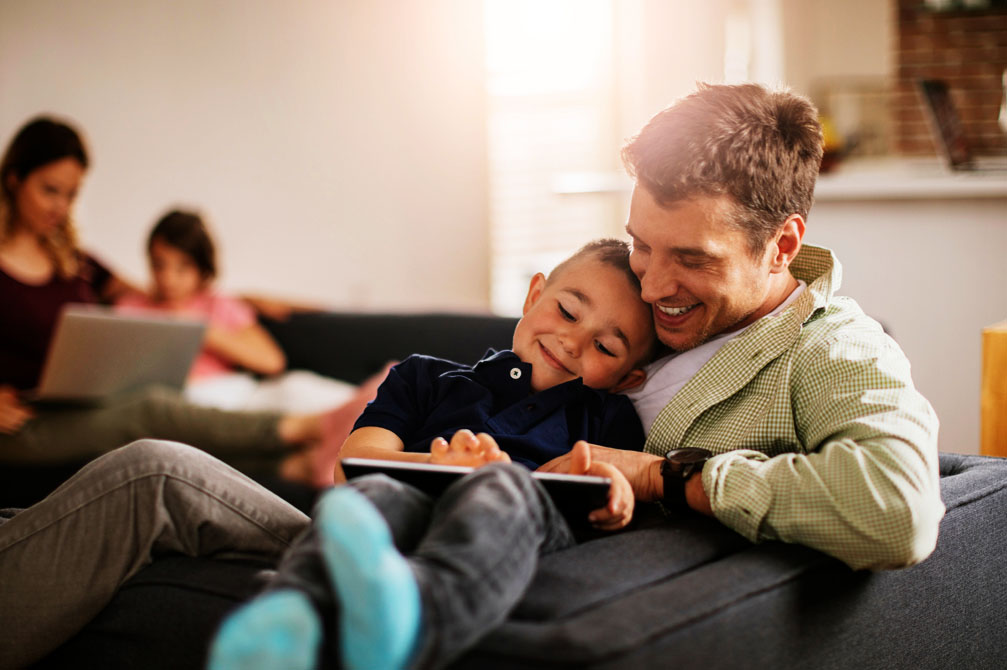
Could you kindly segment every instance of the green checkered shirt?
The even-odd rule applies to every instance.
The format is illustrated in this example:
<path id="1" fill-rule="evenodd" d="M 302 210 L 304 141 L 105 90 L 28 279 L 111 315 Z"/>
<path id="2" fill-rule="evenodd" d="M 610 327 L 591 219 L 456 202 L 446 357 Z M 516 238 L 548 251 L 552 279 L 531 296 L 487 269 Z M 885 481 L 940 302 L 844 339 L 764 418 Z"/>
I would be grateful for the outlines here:
<path id="1" fill-rule="evenodd" d="M 807 545 L 839 558 L 852 567 L 879 569 L 905 566 L 922 560 L 933 550 L 944 509 L 938 487 L 938 420 L 930 404 L 912 385 L 909 362 L 897 344 L 849 298 L 834 295 L 841 278 L 841 267 L 830 251 L 805 244 L 791 266 L 792 273 L 809 286 L 782 314 L 762 318 L 722 347 L 672 399 L 655 420 L 644 450 L 658 455 L 676 447 L 705 447 L 716 454 L 703 470 L 703 484 L 717 519 L 752 541 L 774 539 Z"/>

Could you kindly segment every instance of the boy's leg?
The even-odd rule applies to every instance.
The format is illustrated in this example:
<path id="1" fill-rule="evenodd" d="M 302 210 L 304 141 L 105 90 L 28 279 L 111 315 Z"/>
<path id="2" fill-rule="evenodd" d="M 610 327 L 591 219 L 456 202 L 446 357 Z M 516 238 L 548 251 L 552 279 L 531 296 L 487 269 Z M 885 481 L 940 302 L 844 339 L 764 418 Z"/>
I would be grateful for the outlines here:
<path id="1" fill-rule="evenodd" d="M 210 664 L 211 670 L 269 668 L 310 668 L 337 665 L 331 645 L 323 645 L 323 631 L 335 631 L 339 608 L 322 547 L 323 539 L 317 524 L 326 523 L 341 526 L 354 523 L 352 518 L 345 518 L 324 503 L 328 497 L 323 497 L 314 514 L 316 521 L 303 532 L 285 554 L 266 592 L 231 616 L 221 628 L 213 645 Z M 414 488 L 382 475 L 354 479 L 347 485 L 364 496 L 379 516 L 364 524 L 368 526 L 387 526 L 390 542 L 401 552 L 411 551 L 418 543 L 428 526 L 433 503 L 427 495 Z M 325 639 L 332 644 L 333 635 Z"/>
<path id="2" fill-rule="evenodd" d="M 390 528 L 378 506 L 353 487 L 336 487 L 320 499 L 308 550 L 298 554 L 317 558 L 318 544 L 338 602 L 336 630 L 343 668 L 441 668 L 466 650 L 505 618 L 527 588 L 537 566 L 539 555 L 574 545 L 573 534 L 547 494 L 522 466 L 502 464 L 483 467 L 451 486 L 434 505 L 429 528 L 411 557 L 406 558 L 396 550 L 393 534 L 404 548 L 412 542 L 401 534 L 409 520 L 389 514 L 394 528 Z M 317 653 L 313 648 L 309 659 L 285 651 L 296 648 L 295 633 L 309 625 L 317 646 L 330 627 L 322 625 L 303 586 L 271 592 L 225 623 L 211 653 L 211 669 L 288 667 L 316 668 Z M 276 628 L 289 630 L 273 645 Z M 316 586 L 325 579 L 316 575 L 307 577 Z"/>
<path id="3" fill-rule="evenodd" d="M 573 546 L 576 541 L 568 525 L 546 492 L 522 466 L 509 464 L 496 464 L 480 468 L 457 482 L 436 502 L 428 533 L 408 560 L 421 591 L 424 621 L 421 645 L 418 649 L 414 667 L 431 668 L 443 667 L 479 641 L 483 636 L 502 622 L 524 594 L 537 568 L 539 556 Z"/>
<path id="4" fill-rule="evenodd" d="M 0 646 L 0 667 L 21 667 L 42 657 L 77 632 L 111 600 L 119 586 L 160 553 L 170 552 L 224 558 L 254 557 L 276 560 L 308 522 L 307 517 L 267 490 L 204 452 L 177 443 L 143 440 L 94 460 L 44 500 L 0 524 L 0 630 L 4 631 L 6 643 Z"/>

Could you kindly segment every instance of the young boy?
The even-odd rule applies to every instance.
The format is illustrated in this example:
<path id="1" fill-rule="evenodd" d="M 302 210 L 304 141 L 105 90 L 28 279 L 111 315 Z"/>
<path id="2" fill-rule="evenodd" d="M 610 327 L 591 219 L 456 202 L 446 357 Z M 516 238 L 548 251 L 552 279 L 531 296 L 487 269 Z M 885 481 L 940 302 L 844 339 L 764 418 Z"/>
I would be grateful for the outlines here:
<path id="1" fill-rule="evenodd" d="M 611 477 L 608 506 L 590 513 L 589 521 L 601 530 L 625 527 L 633 515 L 633 493 L 626 478 L 612 465 L 591 461 L 586 442 L 639 450 L 644 440 L 642 428 L 629 400 L 609 393 L 639 386 L 656 346 L 650 310 L 640 298 L 639 282 L 629 268 L 627 244 L 616 240 L 600 240 L 588 244 L 548 275 L 534 276 L 509 352 L 491 352 L 473 367 L 415 355 L 394 367 L 343 447 L 343 455 L 477 466 L 435 500 L 411 487 L 382 476 L 363 477 L 329 491 L 320 500 L 312 526 L 286 554 L 269 591 L 235 613 L 223 624 L 211 651 L 210 668 L 312 668 L 332 662 L 348 668 L 442 667 L 505 619 L 530 582 L 539 556 L 574 544 L 574 533 L 529 471 L 562 454 L 575 442 L 572 472 Z"/>

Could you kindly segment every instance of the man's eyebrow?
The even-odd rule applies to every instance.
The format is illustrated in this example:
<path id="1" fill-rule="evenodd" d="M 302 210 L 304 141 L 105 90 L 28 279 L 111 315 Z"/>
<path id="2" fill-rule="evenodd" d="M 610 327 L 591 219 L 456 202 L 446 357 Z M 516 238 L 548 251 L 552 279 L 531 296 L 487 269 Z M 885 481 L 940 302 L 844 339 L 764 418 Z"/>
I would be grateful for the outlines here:
<path id="1" fill-rule="evenodd" d="M 673 247 L 667 250 L 673 254 L 680 256 L 685 256 L 693 258 L 711 260 L 719 260 L 720 256 L 709 252 L 699 247 Z M 626 233 L 635 240 L 638 240 L 628 223 L 623 227 Z"/>
<path id="2" fill-rule="evenodd" d="M 674 247 L 672 252 L 680 256 L 684 256 L 714 260 L 720 257 L 701 248 L 693 247 Z"/>

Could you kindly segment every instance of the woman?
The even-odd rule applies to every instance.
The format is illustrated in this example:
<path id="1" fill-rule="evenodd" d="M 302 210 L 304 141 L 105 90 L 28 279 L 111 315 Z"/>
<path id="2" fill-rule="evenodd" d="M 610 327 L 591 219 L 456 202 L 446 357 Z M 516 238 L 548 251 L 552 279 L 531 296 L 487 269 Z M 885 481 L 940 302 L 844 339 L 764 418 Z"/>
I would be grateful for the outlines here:
<path id="1" fill-rule="evenodd" d="M 23 393 L 37 385 L 48 346 L 61 308 L 68 303 L 110 302 L 134 290 L 78 246 L 71 211 L 88 165 L 87 151 L 78 133 L 69 125 L 53 118 L 34 118 L 18 131 L 0 161 L 0 324 L 0 463 L 77 463 L 145 436 L 184 441 L 241 466 L 267 466 L 271 471 L 289 447 L 321 439 L 323 419 L 317 415 L 228 412 L 192 406 L 175 393 L 157 387 L 116 398 L 97 408 L 33 407 L 24 402 Z"/>

